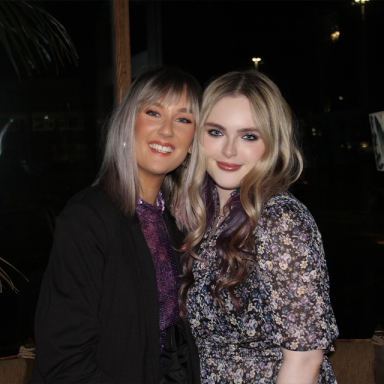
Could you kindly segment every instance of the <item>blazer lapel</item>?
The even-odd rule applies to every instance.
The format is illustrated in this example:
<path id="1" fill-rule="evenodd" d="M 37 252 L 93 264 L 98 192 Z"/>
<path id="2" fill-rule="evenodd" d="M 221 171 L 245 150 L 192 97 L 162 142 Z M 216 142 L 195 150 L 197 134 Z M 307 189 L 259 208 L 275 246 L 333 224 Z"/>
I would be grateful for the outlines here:
<path id="1" fill-rule="evenodd" d="M 135 258 L 140 285 L 139 291 L 142 298 L 141 304 L 142 310 L 145 314 L 146 328 L 149 342 L 157 341 L 154 345 L 148 345 L 148 352 L 151 358 L 153 373 L 154 377 L 158 377 L 159 373 L 159 351 L 158 347 L 159 337 L 159 312 L 158 295 L 156 275 L 151 254 L 141 229 L 137 216 L 135 215 L 130 224 L 127 218 L 125 222 L 128 227 L 130 241 L 134 250 L 133 254 Z"/>

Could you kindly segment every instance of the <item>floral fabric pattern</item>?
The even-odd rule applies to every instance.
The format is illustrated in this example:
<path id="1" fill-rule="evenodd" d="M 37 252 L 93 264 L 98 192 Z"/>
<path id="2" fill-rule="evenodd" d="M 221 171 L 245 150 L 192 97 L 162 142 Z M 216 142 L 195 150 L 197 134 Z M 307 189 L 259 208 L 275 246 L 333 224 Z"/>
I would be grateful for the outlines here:
<path id="1" fill-rule="evenodd" d="M 264 206 L 255 232 L 256 250 L 254 256 L 255 268 L 248 278 L 235 291 L 243 309 L 237 314 L 227 291 L 223 290 L 221 296 L 225 304 L 226 312 L 223 311 L 209 293 L 209 286 L 212 279 L 219 273 L 220 261 L 215 248 L 216 240 L 225 227 L 230 224 L 227 220 L 222 223 L 210 239 L 211 227 L 204 236 L 197 255 L 202 259 L 195 260 L 193 265 L 194 283 L 190 290 L 187 305 L 189 322 L 199 351 L 201 368 L 201 384 L 222 383 L 248 384 L 253 383 L 274 384 L 282 362 L 282 353 L 280 347 L 294 351 L 304 351 L 320 349 L 325 352 L 335 350 L 331 342 L 339 335 L 329 296 L 329 280 L 320 233 L 313 218 L 305 206 L 289 193 L 289 191 L 271 198 Z M 332 368 L 325 354 L 317 383 L 336 383 Z"/>

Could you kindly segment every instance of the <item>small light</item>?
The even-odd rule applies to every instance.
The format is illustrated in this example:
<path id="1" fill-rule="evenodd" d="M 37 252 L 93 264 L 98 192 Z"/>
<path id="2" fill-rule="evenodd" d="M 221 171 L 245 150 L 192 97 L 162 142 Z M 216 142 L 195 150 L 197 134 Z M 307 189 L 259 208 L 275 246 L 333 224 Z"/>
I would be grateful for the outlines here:
<path id="1" fill-rule="evenodd" d="M 10 122 L 13 123 L 14 121 L 13 117 L 12 119 L 11 117 Z"/>
<path id="2" fill-rule="evenodd" d="M 344 99 L 343 96 L 339 96 L 339 100 L 343 100 Z"/>
<path id="3" fill-rule="evenodd" d="M 316 132 L 312 132 L 312 135 L 315 136 L 316 134 Z"/>
<path id="4" fill-rule="evenodd" d="M 316 128 L 314 126 L 312 129 L 312 132 L 315 132 L 316 130 Z"/>
<path id="5" fill-rule="evenodd" d="M 367 148 L 368 147 L 368 143 L 366 142 L 362 142 L 361 145 L 362 148 Z"/>
<path id="6" fill-rule="evenodd" d="M 252 58 L 253 63 L 254 62 L 258 62 L 261 61 L 261 58 L 257 57 L 258 58 Z"/>
<path id="7" fill-rule="evenodd" d="M 49 116 L 45 115 L 44 118 L 46 120 L 50 119 L 49 118 Z"/>
<path id="8" fill-rule="evenodd" d="M 338 41 L 340 34 L 340 32 L 339 31 L 335 31 L 335 32 L 331 34 L 331 40 L 334 41 Z"/>

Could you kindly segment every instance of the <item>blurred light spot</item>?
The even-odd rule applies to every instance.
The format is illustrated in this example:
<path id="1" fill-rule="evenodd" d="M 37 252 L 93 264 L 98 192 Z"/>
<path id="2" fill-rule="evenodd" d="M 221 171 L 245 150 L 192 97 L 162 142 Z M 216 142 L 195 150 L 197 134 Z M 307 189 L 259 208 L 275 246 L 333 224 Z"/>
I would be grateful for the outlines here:
<path id="1" fill-rule="evenodd" d="M 343 96 L 339 96 L 339 100 L 343 100 L 344 99 Z"/>
<path id="2" fill-rule="evenodd" d="M 45 115 L 44 118 L 45 120 L 49 119 L 49 116 Z"/>
<path id="3" fill-rule="evenodd" d="M 334 42 L 338 41 L 340 34 L 340 32 L 339 31 L 335 31 L 335 32 L 331 34 L 331 40 Z"/>
<path id="4" fill-rule="evenodd" d="M 363 148 L 367 148 L 368 147 L 368 143 L 366 142 L 361 142 L 361 147 Z"/>

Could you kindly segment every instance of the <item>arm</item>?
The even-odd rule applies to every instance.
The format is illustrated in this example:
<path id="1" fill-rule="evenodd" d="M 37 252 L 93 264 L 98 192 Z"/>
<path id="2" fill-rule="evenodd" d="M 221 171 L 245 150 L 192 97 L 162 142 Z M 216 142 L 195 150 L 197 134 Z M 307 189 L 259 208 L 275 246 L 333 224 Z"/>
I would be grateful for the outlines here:
<path id="1" fill-rule="evenodd" d="M 301 377 L 305 384 L 310 383 L 310 376 L 318 374 L 324 351 L 333 350 L 332 342 L 337 336 L 337 329 L 329 297 L 329 281 L 322 243 L 320 234 L 312 217 L 305 207 L 288 194 L 288 198 L 276 197 L 264 209 L 257 239 L 257 247 L 258 271 L 261 281 L 261 285 L 266 294 L 263 305 L 267 321 L 266 326 L 272 328 L 272 342 L 281 348 L 283 355 L 283 362 L 279 376 L 279 382 L 284 384 L 289 377 L 295 377 L 296 383 Z"/>
<path id="2" fill-rule="evenodd" d="M 110 382 L 99 366 L 95 356 L 97 345 L 101 330 L 101 326 L 98 315 L 101 296 L 104 265 L 108 251 L 108 240 L 102 220 L 92 207 L 84 204 L 71 203 L 63 212 L 57 220 L 54 242 L 49 262 L 42 286 L 36 314 L 37 369 L 42 377 L 49 383 L 64 382 L 68 384 Z"/>
<path id="3" fill-rule="evenodd" d="M 276 384 L 317 384 L 318 382 L 319 371 L 323 358 L 323 351 L 319 350 L 306 351 L 304 352 L 292 351 L 282 348 L 281 348 L 283 355 L 283 362 L 278 374 Z"/>

